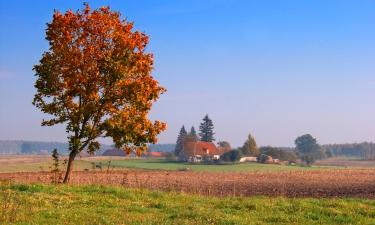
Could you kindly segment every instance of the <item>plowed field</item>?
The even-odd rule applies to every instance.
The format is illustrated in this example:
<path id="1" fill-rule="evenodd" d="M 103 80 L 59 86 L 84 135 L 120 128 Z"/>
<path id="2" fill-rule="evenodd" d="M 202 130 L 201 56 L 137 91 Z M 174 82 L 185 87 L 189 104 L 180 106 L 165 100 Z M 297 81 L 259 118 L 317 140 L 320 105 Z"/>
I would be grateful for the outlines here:
<path id="1" fill-rule="evenodd" d="M 133 188 L 143 188 L 153 190 L 172 191 L 190 193 L 211 196 L 253 196 L 258 195 L 275 196 L 298 197 L 350 197 L 375 198 L 375 169 L 344 169 L 345 170 L 298 171 L 272 172 L 225 173 L 181 171 L 157 171 L 135 170 L 100 172 L 74 172 L 71 180 L 71 184 L 81 185 L 85 184 L 108 185 L 121 186 Z M 0 179 L 5 180 L 10 180 L 16 183 L 51 183 L 52 174 L 47 172 L 28 172 L 24 173 L 4 173 L 0 174 Z"/>

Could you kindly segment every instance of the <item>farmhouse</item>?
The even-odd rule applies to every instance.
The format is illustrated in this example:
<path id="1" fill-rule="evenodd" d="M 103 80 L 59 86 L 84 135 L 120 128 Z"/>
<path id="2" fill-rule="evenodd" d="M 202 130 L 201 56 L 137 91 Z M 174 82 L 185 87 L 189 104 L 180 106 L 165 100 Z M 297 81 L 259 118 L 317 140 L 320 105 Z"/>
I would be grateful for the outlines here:
<path id="1" fill-rule="evenodd" d="M 226 151 L 222 148 L 218 148 L 214 143 L 210 142 L 205 142 L 199 141 L 195 142 L 187 141 L 189 142 L 185 142 L 182 150 L 178 156 L 178 157 L 180 161 L 193 162 L 212 161 L 219 160 L 221 155 Z"/>

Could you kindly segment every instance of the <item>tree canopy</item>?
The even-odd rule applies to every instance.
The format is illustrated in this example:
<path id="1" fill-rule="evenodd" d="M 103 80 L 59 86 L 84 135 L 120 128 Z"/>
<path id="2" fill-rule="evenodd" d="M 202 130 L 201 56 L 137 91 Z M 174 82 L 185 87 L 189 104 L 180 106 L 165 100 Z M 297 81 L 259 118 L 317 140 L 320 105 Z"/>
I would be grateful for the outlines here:
<path id="1" fill-rule="evenodd" d="M 215 141 L 214 134 L 214 126 L 212 121 L 207 114 L 203 119 L 202 123 L 201 123 L 199 128 L 200 134 L 199 132 L 200 140 L 203 141 L 207 142 L 211 142 Z"/>
<path id="2" fill-rule="evenodd" d="M 52 22 L 47 24 L 46 37 L 49 43 L 49 50 L 43 53 L 42 59 L 34 68 L 37 79 L 35 85 L 37 90 L 33 102 L 35 106 L 45 113 L 50 114 L 51 118 L 42 122 L 42 126 L 52 126 L 58 124 L 65 124 L 68 135 L 70 154 L 67 171 L 64 182 L 68 182 L 74 157 L 83 150 L 90 152 L 96 151 L 100 146 L 96 139 L 100 137 L 111 137 L 116 147 L 123 149 L 128 152 L 134 151 L 139 154 L 147 148 L 147 143 L 156 143 L 158 134 L 162 132 L 166 127 L 165 123 L 158 121 L 151 122 L 148 118 L 148 114 L 153 104 L 165 90 L 158 83 L 151 74 L 153 67 L 153 55 L 145 51 L 149 40 L 148 36 L 141 32 L 133 30 L 133 23 L 121 19 L 120 13 L 111 11 L 109 7 L 91 10 L 87 3 L 84 8 L 75 12 L 70 10 L 64 13 L 54 12 Z"/>
<path id="3" fill-rule="evenodd" d="M 320 146 L 318 144 L 316 139 L 311 136 L 313 135 L 307 134 L 297 137 L 295 141 L 296 149 L 299 152 L 301 160 L 307 162 L 305 163 L 309 164 L 314 162 L 316 158 L 321 158 L 319 150 L 320 150 Z"/>
<path id="4" fill-rule="evenodd" d="M 184 142 L 187 136 L 187 132 L 184 125 L 183 127 L 182 125 L 182 129 L 181 127 L 179 134 L 177 138 L 176 144 L 174 152 L 177 157 L 179 154 L 183 149 Z"/>
<path id="5" fill-rule="evenodd" d="M 250 133 L 248 136 L 248 137 L 243 146 L 241 149 L 244 155 L 249 156 L 257 156 L 261 153 L 260 152 L 257 146 L 256 142 L 254 138 Z"/>
<path id="6" fill-rule="evenodd" d="M 314 138 L 309 134 L 306 134 L 296 138 L 295 142 L 296 148 L 299 152 L 304 153 L 309 153 L 315 151 L 319 149 L 319 145 L 317 144 L 317 140 Z"/>
<path id="7" fill-rule="evenodd" d="M 185 141 L 195 142 L 199 140 L 199 138 L 193 125 L 190 130 L 190 131 L 185 138 L 184 142 Z"/>
<path id="8" fill-rule="evenodd" d="M 225 151 L 229 151 L 233 149 L 232 148 L 229 142 L 225 141 L 220 141 L 217 143 L 219 147 L 223 148 Z"/>
<path id="9" fill-rule="evenodd" d="M 273 157 L 271 158 L 278 159 L 284 161 L 290 161 L 294 162 L 297 160 L 297 156 L 294 151 L 289 151 L 278 148 L 277 147 L 265 146 L 266 147 L 262 147 L 259 149 L 261 154 L 267 155 Z"/>

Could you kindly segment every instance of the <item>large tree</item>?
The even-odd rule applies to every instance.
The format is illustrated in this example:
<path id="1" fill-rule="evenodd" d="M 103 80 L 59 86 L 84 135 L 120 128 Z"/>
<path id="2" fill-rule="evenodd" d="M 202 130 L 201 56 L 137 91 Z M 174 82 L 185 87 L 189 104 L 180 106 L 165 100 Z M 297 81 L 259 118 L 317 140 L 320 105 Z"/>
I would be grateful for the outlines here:
<path id="1" fill-rule="evenodd" d="M 166 128 L 166 124 L 158 121 L 151 122 L 148 118 L 148 114 L 153 104 L 165 90 L 158 83 L 151 74 L 153 67 L 153 55 L 145 51 L 149 39 L 146 34 L 133 30 L 133 23 L 121 19 L 120 13 L 111 11 L 109 7 L 91 10 L 87 3 L 84 8 L 75 12 L 70 10 L 64 13 L 54 12 L 52 22 L 47 24 L 46 37 L 49 43 L 49 50 L 44 53 L 38 65 L 33 66 L 37 79 L 35 85 L 37 92 L 32 103 L 44 112 L 51 115 L 48 120 L 43 120 L 42 126 L 52 126 L 58 124 L 66 125 L 70 151 L 64 183 L 68 182 L 73 168 L 73 161 L 80 152 L 86 150 L 91 153 L 99 149 L 100 145 L 96 138 L 103 137 L 111 137 L 116 147 L 123 149 L 128 152 L 135 151 L 138 155 L 147 148 L 147 143 L 156 143 L 158 134 Z"/>
<path id="2" fill-rule="evenodd" d="M 187 136 L 187 132 L 184 125 L 183 127 L 182 125 L 182 129 L 181 127 L 179 134 L 177 138 L 175 149 L 175 154 L 177 157 L 182 150 L 183 150 L 183 146 L 186 138 Z"/>
<path id="3" fill-rule="evenodd" d="M 311 136 L 313 135 L 307 134 L 306 134 L 296 138 L 295 142 L 296 148 L 302 161 L 306 162 L 308 165 L 314 162 L 316 158 L 319 158 L 320 151 L 320 147 L 316 139 Z"/>
<path id="4" fill-rule="evenodd" d="M 241 149 L 244 155 L 249 156 L 258 156 L 260 153 L 260 151 L 257 146 L 256 142 L 254 138 L 251 134 L 249 134 L 247 139 Z"/>
<path id="5" fill-rule="evenodd" d="M 212 121 L 207 114 L 203 119 L 202 123 L 201 123 L 199 128 L 200 132 L 199 134 L 200 138 L 201 141 L 210 142 L 215 141 L 214 134 L 214 126 Z"/>

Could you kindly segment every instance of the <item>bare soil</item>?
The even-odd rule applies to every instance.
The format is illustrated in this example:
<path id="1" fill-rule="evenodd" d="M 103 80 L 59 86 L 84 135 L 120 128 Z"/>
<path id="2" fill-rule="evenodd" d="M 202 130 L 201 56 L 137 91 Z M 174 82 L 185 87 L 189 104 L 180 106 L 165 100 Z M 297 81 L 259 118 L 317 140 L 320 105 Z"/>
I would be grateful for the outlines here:
<path id="1" fill-rule="evenodd" d="M 344 169 L 342 170 L 323 170 L 301 171 L 289 171 L 273 173 L 269 172 L 224 173 L 181 171 L 152 171 L 142 170 L 88 171 L 74 172 L 72 177 L 71 184 L 78 185 L 86 185 L 88 184 L 121 186 L 133 188 L 143 188 L 152 190 L 171 191 L 190 193 L 211 196 L 253 196 L 257 195 L 274 196 L 299 197 L 344 197 L 375 198 L 375 169 Z M 5 180 L 10 180 L 16 183 L 51 183 L 52 174 L 48 172 L 25 172 L 21 173 L 4 173 L 0 174 L 0 179 Z"/>

